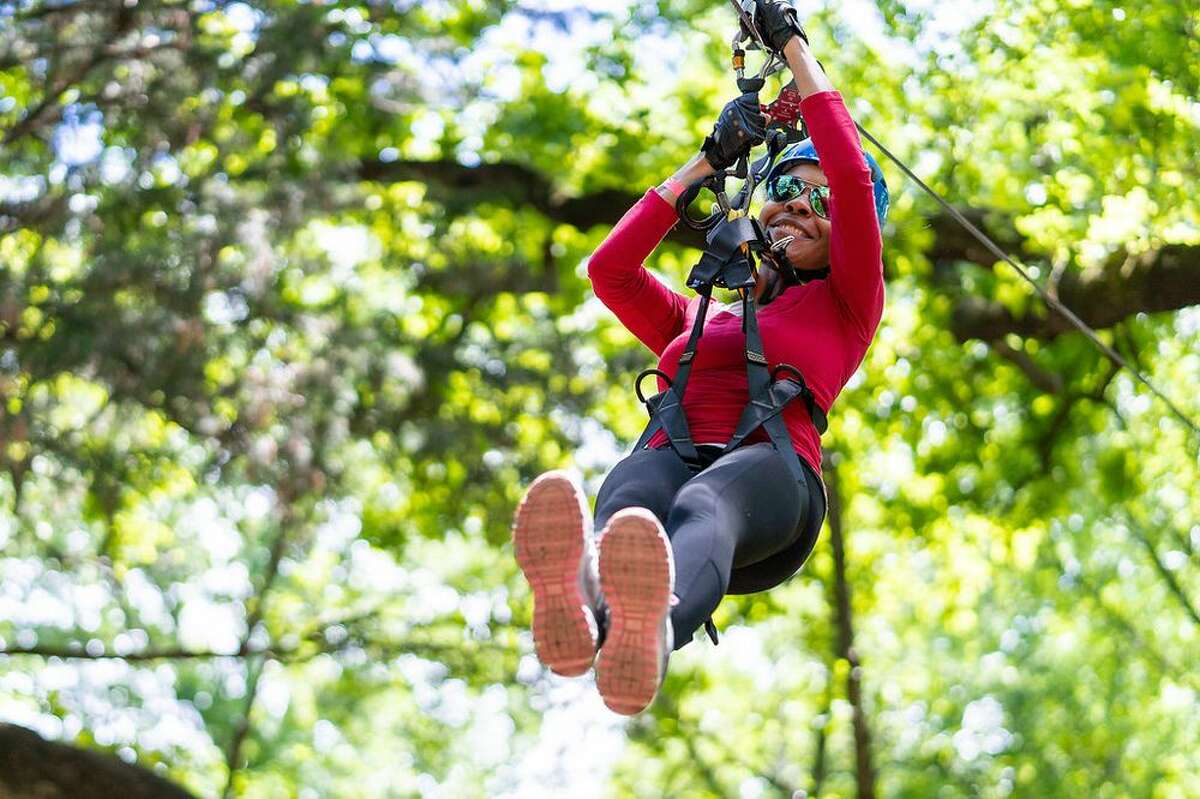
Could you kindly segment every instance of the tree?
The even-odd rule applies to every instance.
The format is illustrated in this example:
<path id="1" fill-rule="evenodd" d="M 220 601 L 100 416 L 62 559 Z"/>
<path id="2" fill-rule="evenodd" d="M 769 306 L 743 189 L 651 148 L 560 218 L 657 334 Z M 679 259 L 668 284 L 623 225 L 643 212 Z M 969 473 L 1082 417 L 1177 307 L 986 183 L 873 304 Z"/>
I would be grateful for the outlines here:
<path id="1" fill-rule="evenodd" d="M 71 797 L 75 799 L 104 799 L 116 795 L 140 799 L 189 799 L 192 795 L 152 773 L 113 758 L 47 741 L 31 731 L 10 724 L 0 724 L 0 765 L 0 795 L 8 799 Z"/>
<path id="2" fill-rule="evenodd" d="M 533 3 L 78 3 L 23 2 L 0 13 L 0 567 L 0 714 L 30 727 L 58 720 L 64 742 L 130 753 L 198 794 L 278 795 L 501 794 L 522 784 L 510 765 L 536 753 L 543 708 L 560 684 L 529 668 L 528 600 L 506 545 L 511 510 L 525 483 L 542 469 L 574 462 L 594 478 L 641 427 L 629 380 L 650 359 L 591 299 L 580 265 L 633 200 L 691 155 L 734 86 L 725 60 L 733 15 L 718 1 L 545 11 Z M 855 790 L 854 718 L 870 726 L 878 795 L 1042 793 L 1097 796 L 1195 790 L 1195 679 L 1183 657 L 1198 623 L 1196 440 L 885 164 L 895 203 L 885 237 L 890 302 L 879 340 L 832 414 L 848 556 L 841 569 L 824 541 L 803 573 L 780 591 L 725 602 L 718 619 L 733 647 L 688 646 L 673 662 L 664 702 L 629 727 L 612 790 L 666 795 Z M 996 3 L 957 20 L 899 2 L 882 2 L 874 29 L 831 7 L 814 11 L 807 25 L 857 119 L 1034 270 L 1039 279 L 1195 417 L 1200 215 L 1192 190 L 1200 76 L 1195 10 L 1179 3 Z M 862 692 L 851 702 L 829 597 L 845 571 Z M 696 241 L 677 229 L 650 265 L 677 282 L 697 256 Z M 584 70 L 565 75 L 553 38 L 563 35 Z"/>

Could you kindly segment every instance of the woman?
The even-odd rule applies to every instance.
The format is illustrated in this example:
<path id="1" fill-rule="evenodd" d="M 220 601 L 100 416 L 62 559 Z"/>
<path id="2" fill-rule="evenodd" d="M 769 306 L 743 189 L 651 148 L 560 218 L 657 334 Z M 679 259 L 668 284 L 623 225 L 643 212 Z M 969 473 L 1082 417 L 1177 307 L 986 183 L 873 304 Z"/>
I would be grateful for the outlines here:
<path id="1" fill-rule="evenodd" d="M 535 596 L 533 630 L 539 659 L 560 675 L 582 675 L 595 659 L 598 689 L 608 707 L 621 714 L 640 713 L 653 699 L 664 676 L 669 652 L 686 644 L 728 593 L 747 593 L 772 587 L 796 572 L 811 551 L 826 512 L 819 437 L 805 406 L 797 401 L 785 407 L 784 420 L 807 475 L 799 485 L 762 430 L 731 453 L 720 454 L 748 400 L 740 304 L 710 312 L 684 396 L 684 411 L 702 460 L 700 472 L 693 472 L 668 445 L 663 432 L 614 467 L 599 490 L 593 522 L 581 489 L 563 471 L 544 474 L 532 484 L 516 513 L 513 548 Z M 791 286 L 756 313 L 769 364 L 789 363 L 799 368 L 821 407 L 827 410 L 863 359 L 880 321 L 884 301 L 880 230 L 887 207 L 887 190 L 877 165 L 863 153 L 854 124 L 841 99 L 813 57 L 792 8 L 780 0 L 759 0 L 755 18 L 769 47 L 783 54 L 795 79 L 812 139 L 789 147 L 767 177 L 768 196 L 758 220 L 774 242 L 792 236 L 784 251 L 796 270 L 826 277 Z M 720 145 L 737 139 L 726 126 L 736 101 L 728 106 L 702 152 L 628 211 L 590 260 L 588 272 L 597 295 L 636 337 L 660 357 L 659 367 L 673 378 L 699 303 L 660 284 L 641 264 L 678 220 L 674 204 L 681 190 L 731 163 L 739 152 Z M 602 530 L 595 544 L 591 530 Z"/>

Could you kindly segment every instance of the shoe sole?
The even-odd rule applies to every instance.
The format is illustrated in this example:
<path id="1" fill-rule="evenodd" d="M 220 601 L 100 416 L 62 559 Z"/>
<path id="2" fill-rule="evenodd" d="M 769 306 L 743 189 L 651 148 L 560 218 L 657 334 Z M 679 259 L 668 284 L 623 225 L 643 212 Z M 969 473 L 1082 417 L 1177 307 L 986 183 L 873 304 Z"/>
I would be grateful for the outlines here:
<path id="1" fill-rule="evenodd" d="M 617 714 L 631 715 L 641 712 L 653 701 L 661 682 L 663 617 L 669 612 L 674 569 L 669 540 L 655 516 L 644 508 L 629 508 L 618 512 L 610 520 L 599 542 L 599 570 L 601 589 L 608 607 L 608 631 L 596 663 L 597 685 L 605 704 Z"/>
<path id="2" fill-rule="evenodd" d="M 572 480 L 564 472 L 554 471 L 541 475 L 532 483 L 516 511 L 513 528 L 513 542 L 517 562 L 532 589 L 534 598 L 533 633 L 537 657 L 551 671 L 563 676 L 583 675 L 594 662 L 598 632 L 596 622 L 579 584 L 579 570 L 584 551 L 590 516 L 585 499 Z"/>

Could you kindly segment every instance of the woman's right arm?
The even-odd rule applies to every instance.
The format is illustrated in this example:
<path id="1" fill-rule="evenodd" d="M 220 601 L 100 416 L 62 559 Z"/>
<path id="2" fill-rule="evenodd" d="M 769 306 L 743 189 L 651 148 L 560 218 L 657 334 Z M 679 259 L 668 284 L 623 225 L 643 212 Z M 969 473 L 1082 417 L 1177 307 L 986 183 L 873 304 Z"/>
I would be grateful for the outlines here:
<path id="1" fill-rule="evenodd" d="M 685 296 L 668 288 L 645 269 L 644 262 L 678 220 L 674 193 L 665 185 L 650 190 L 626 213 L 588 261 L 588 275 L 598 298 L 615 314 L 625 327 L 657 355 L 684 329 L 687 300 Z M 702 179 L 714 171 L 702 155 L 698 155 L 672 176 L 685 186 Z"/>

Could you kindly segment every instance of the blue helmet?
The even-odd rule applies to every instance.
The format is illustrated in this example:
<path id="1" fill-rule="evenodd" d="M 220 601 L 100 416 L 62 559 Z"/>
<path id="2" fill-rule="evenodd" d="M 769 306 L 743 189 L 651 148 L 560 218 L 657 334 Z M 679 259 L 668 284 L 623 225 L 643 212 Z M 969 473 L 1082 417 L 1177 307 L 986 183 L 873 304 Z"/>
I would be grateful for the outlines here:
<path id="1" fill-rule="evenodd" d="M 767 176 L 767 183 L 776 176 L 783 173 L 791 166 L 800 162 L 809 162 L 819 164 L 819 158 L 811 137 L 787 147 L 780 155 L 779 159 L 773 166 Z M 880 227 L 883 226 L 889 205 L 889 192 L 882 171 L 874 158 L 864 151 L 865 161 L 869 168 L 873 186 L 875 207 Z"/>

